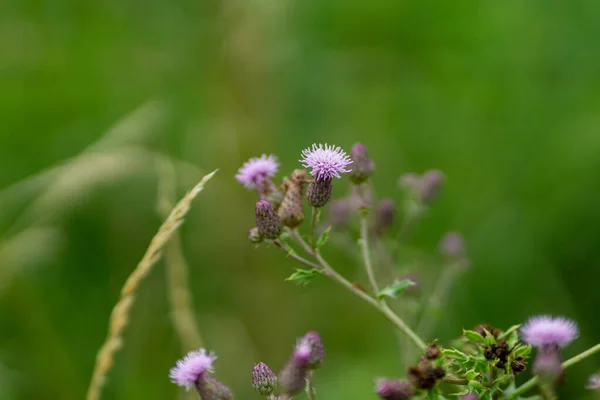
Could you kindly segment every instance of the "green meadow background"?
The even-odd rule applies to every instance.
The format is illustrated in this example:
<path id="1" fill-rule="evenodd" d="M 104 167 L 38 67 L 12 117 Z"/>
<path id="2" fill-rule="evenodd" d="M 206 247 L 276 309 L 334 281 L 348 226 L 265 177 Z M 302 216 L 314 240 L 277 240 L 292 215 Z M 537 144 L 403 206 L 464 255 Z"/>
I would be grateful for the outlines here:
<path id="1" fill-rule="evenodd" d="M 434 336 L 446 344 L 464 328 L 483 322 L 506 328 L 540 312 L 564 315 L 578 321 L 582 336 L 564 352 L 569 357 L 600 340 L 598 283 L 600 279 L 600 48 L 600 5 L 599 1 L 375 0 L 172 0 L 136 1 L 5 0 L 0 6 L 0 399 L 84 399 L 97 352 L 106 335 L 108 318 L 126 278 L 139 261 L 162 220 L 157 211 L 157 186 L 161 162 L 174 161 L 179 198 L 209 170 L 221 169 L 195 201 L 181 232 L 196 315 L 205 346 L 217 352 L 216 375 L 233 389 L 238 399 L 260 399 L 249 386 L 252 364 L 262 360 L 278 370 L 286 360 L 296 338 L 311 329 L 321 332 L 327 351 L 327 362 L 317 375 L 318 399 L 373 399 L 373 378 L 404 375 L 394 331 L 378 313 L 324 278 L 302 288 L 283 281 L 296 265 L 275 249 L 256 248 L 247 241 L 247 230 L 253 226 L 255 197 L 232 178 L 245 159 L 265 153 L 278 154 L 284 174 L 299 166 L 300 151 L 314 142 L 336 144 L 348 149 L 357 141 L 365 143 L 378 166 L 373 180 L 379 195 L 402 199 L 396 180 L 404 172 L 438 168 L 448 176 L 445 191 L 407 244 L 433 253 L 443 232 L 459 229 L 466 236 L 472 267 L 460 280 L 446 303 Z M 104 399 L 179 399 L 183 393 L 168 380 L 168 370 L 185 351 L 171 324 L 164 263 L 159 262 L 141 286 L 120 351 L 104 391 Z M 584 388 L 588 375 L 600 368 L 598 356 L 570 368 L 561 399 L 592 399 L 595 395 Z M 348 251 L 333 246 L 324 253 L 349 279 L 367 282 Z M 346 179 L 335 183 L 334 196 L 346 194 Z"/>

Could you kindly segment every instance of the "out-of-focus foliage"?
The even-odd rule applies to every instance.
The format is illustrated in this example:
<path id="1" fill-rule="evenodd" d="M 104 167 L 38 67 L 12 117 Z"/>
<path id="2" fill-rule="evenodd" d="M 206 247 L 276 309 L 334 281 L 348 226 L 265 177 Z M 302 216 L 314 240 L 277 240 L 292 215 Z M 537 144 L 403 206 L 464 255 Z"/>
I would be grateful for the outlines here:
<path id="1" fill-rule="evenodd" d="M 472 264 L 445 306 L 434 336 L 445 342 L 481 322 L 507 327 L 540 312 L 568 315 L 580 323 L 582 337 L 566 351 L 568 357 L 594 343 L 600 336 L 599 308 L 600 168 L 600 56 L 596 43 L 600 33 L 598 1 L 346 1 L 186 0 L 145 2 L 108 0 L 87 2 L 6 0 L 0 8 L 0 399 L 83 399 L 97 351 L 105 336 L 109 314 L 123 283 L 141 257 L 158 226 L 156 161 L 163 156 L 176 158 L 180 196 L 210 169 L 222 169 L 192 209 L 182 230 L 195 307 L 205 345 L 218 353 L 217 374 L 241 399 L 259 398 L 249 385 L 253 362 L 264 361 L 277 370 L 288 356 L 296 337 L 311 329 L 321 332 L 328 356 L 316 379 L 320 399 L 371 398 L 374 377 L 403 375 L 396 338 L 386 320 L 324 278 L 303 287 L 283 281 L 297 265 L 273 249 L 256 249 L 246 239 L 253 222 L 254 197 L 232 179 L 236 170 L 247 158 L 269 152 L 279 155 L 284 174 L 299 166 L 300 151 L 314 142 L 335 143 L 347 149 L 356 141 L 365 142 L 378 167 L 373 179 L 379 195 L 401 199 L 396 180 L 402 172 L 439 168 L 447 175 L 447 188 L 412 237 L 410 246 L 432 251 L 445 230 L 459 230 L 465 235 Z M 105 399 L 175 399 L 180 391 L 167 380 L 168 370 L 183 352 L 169 317 L 164 268 L 159 263 L 140 290 L 117 362 L 105 390 Z M 563 398 L 591 398 L 584 386 L 598 359 L 585 361 L 569 370 Z M 352 279 L 367 282 L 353 255 L 342 249 L 326 251 L 331 262 Z M 334 196 L 345 195 L 346 182 L 335 183 Z"/>

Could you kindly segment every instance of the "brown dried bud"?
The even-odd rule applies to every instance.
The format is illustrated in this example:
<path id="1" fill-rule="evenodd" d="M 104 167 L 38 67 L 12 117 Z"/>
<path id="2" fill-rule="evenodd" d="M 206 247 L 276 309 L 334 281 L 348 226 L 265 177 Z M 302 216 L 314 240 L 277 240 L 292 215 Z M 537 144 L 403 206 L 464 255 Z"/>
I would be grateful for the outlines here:
<path id="1" fill-rule="evenodd" d="M 427 348 L 425 353 L 425 357 L 429 360 L 434 360 L 438 358 L 441 352 L 441 351 L 437 343 L 431 343 Z"/>
<path id="2" fill-rule="evenodd" d="M 285 193 L 284 198 L 278 210 L 279 215 L 282 221 L 283 225 L 291 228 L 295 228 L 303 222 L 304 218 L 302 199 L 304 192 L 305 185 L 309 179 L 306 171 L 297 169 L 293 171 L 289 178 L 284 181 L 282 188 Z"/>
<path id="3" fill-rule="evenodd" d="M 415 387 L 422 389 L 429 389 L 433 388 L 438 380 L 442 379 L 445 375 L 445 370 L 441 367 L 434 367 L 427 365 L 422 365 L 420 366 L 413 366 L 408 369 L 408 378 Z"/>

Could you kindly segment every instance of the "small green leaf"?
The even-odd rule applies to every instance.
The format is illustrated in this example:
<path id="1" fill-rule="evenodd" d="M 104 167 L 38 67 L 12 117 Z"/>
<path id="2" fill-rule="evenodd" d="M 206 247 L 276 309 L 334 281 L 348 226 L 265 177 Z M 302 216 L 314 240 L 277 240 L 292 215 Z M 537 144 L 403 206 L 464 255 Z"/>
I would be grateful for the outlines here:
<path id="1" fill-rule="evenodd" d="M 491 333 L 487 333 L 485 337 L 485 344 L 489 346 L 496 344 L 496 339 Z"/>
<path id="2" fill-rule="evenodd" d="M 473 370 L 470 370 L 465 373 L 465 378 L 469 380 L 474 380 L 479 374 L 477 372 Z"/>
<path id="3" fill-rule="evenodd" d="M 513 350 L 513 354 L 515 358 L 516 357 L 520 356 L 525 357 L 529 355 L 532 351 L 532 347 L 530 346 L 520 346 Z"/>
<path id="4" fill-rule="evenodd" d="M 303 269 L 298 269 L 291 275 L 284 280 L 289 281 L 302 286 L 306 285 L 312 281 L 316 276 L 321 274 L 321 272 L 315 269 L 311 269 L 307 270 Z"/>
<path id="5" fill-rule="evenodd" d="M 484 390 L 486 390 L 485 386 L 484 386 L 480 383 L 477 381 L 472 380 L 472 381 L 469 382 L 467 386 L 472 390 L 477 391 L 478 393 Z"/>
<path id="6" fill-rule="evenodd" d="M 319 249 L 324 246 L 327 242 L 329 237 L 330 229 L 331 231 L 331 226 L 329 226 L 319 237 L 317 240 L 316 244 L 316 248 Z"/>
<path id="7" fill-rule="evenodd" d="M 507 336 L 516 331 L 520 328 L 521 325 L 519 324 L 515 325 L 514 325 L 509 328 L 499 336 L 499 339 L 505 339 Z"/>
<path id="8" fill-rule="evenodd" d="M 379 291 L 378 296 L 379 299 L 383 299 L 385 297 L 389 297 L 394 298 L 401 294 L 408 288 L 415 285 L 415 283 L 407 278 L 402 280 L 395 280 L 393 284 Z"/>
<path id="9" fill-rule="evenodd" d="M 448 358 L 453 359 L 460 361 L 466 361 L 470 358 L 469 357 L 468 355 L 458 350 L 454 349 L 443 349 L 442 352 L 443 356 Z"/>
<path id="10" fill-rule="evenodd" d="M 463 335 L 470 341 L 474 343 L 484 344 L 486 341 L 484 337 L 478 333 L 474 331 L 467 330 L 463 330 Z"/>

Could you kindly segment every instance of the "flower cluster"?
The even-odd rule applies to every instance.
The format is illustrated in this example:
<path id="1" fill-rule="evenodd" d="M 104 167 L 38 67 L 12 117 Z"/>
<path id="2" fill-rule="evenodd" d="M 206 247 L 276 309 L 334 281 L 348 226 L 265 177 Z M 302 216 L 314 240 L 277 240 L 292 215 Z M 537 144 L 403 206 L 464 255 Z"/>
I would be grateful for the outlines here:
<path id="1" fill-rule="evenodd" d="M 514 400 L 537 383 L 543 398 L 556 399 L 556 389 L 565 379 L 564 368 L 577 361 L 562 362 L 562 351 L 580 335 L 576 323 L 564 317 L 534 316 L 524 323 L 505 330 L 482 324 L 464 332 L 446 348 L 433 337 L 440 305 L 444 304 L 450 291 L 470 265 L 465 237 L 461 233 L 451 231 L 440 235 L 436 270 L 425 271 L 422 265 L 414 269 L 404 266 L 416 264 L 420 254 L 411 262 L 412 253 L 399 255 L 404 250 L 403 246 L 443 190 L 445 175 L 435 168 L 420 174 L 410 173 L 400 176 L 399 183 L 404 195 L 401 202 L 389 196 L 378 199 L 370 178 L 375 172 L 375 164 L 362 143 L 353 144 L 348 156 L 339 146 L 315 144 L 301 152 L 300 164 L 307 169 L 298 168 L 282 179 L 280 186 L 274 183 L 280 166 L 276 156 L 263 154 L 244 163 L 235 177 L 244 187 L 257 193 L 254 213 L 256 225 L 248 231 L 248 240 L 258 245 L 262 243 L 281 250 L 302 267 L 285 279 L 304 286 L 319 277 L 329 278 L 386 317 L 417 352 L 403 348 L 405 375 L 397 378 L 382 378 L 375 381 L 374 393 L 383 400 L 435 399 L 458 398 L 465 400 L 492 399 Z M 298 340 L 278 375 L 265 363 L 256 363 L 252 371 L 252 388 L 269 400 L 288 400 L 305 390 L 310 400 L 317 398 L 313 378 L 326 357 L 320 334 L 312 330 Z M 214 377 L 214 354 L 202 349 L 190 353 L 176 363 L 169 375 L 173 382 L 188 389 L 195 388 L 203 400 L 224 400 L 232 398 L 231 391 Z M 332 242 L 357 243 L 366 278 L 364 283 L 348 280 L 323 256 L 323 248 Z M 332 201 L 334 178 L 341 178 L 346 173 L 352 183 L 346 195 Z M 536 377 L 520 387 L 514 387 L 515 376 L 532 371 Z M 300 232 L 306 204 L 312 209 L 308 232 Z M 600 376 L 592 375 L 587 387 L 596 390 L 600 388 Z M 440 270 L 437 284 L 420 284 Z M 419 321 L 419 329 L 413 329 L 403 316 Z M 600 350 L 600 344 L 584 353 L 586 357 Z M 328 241 L 333 235 L 346 240 Z M 328 212 L 325 222 L 321 220 L 322 212 Z M 431 294 L 424 290 L 429 287 L 436 287 Z M 371 257 L 371 251 L 377 251 L 377 257 Z M 375 268 L 374 261 L 382 263 Z"/>

